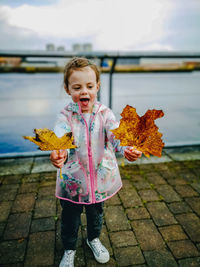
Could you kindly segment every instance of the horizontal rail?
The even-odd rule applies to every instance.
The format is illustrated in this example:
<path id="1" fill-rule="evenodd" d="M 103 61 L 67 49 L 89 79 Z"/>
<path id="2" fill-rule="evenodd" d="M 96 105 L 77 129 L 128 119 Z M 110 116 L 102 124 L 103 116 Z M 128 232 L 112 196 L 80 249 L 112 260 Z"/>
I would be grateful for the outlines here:
<path id="1" fill-rule="evenodd" d="M 68 58 L 76 56 L 84 56 L 88 58 L 110 59 L 118 58 L 129 59 L 151 58 L 200 58 L 200 52 L 189 52 L 191 51 L 185 52 L 171 52 L 173 51 L 167 52 L 97 52 L 86 52 L 82 53 L 68 52 L 52 51 L 38 50 L 34 51 L 30 50 L 29 51 L 15 50 L 0 50 L 0 57 L 42 57 L 47 58 L 45 57 L 52 58 Z"/>

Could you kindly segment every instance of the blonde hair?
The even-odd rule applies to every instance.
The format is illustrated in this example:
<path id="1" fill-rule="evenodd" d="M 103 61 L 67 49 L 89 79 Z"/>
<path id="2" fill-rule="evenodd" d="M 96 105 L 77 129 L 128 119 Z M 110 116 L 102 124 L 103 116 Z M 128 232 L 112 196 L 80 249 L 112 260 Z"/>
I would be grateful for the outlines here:
<path id="1" fill-rule="evenodd" d="M 64 84 L 65 88 L 68 88 L 68 81 L 70 76 L 74 70 L 77 70 L 88 66 L 94 71 L 96 75 L 96 78 L 97 84 L 100 80 L 100 72 L 96 64 L 93 63 L 86 58 L 79 57 L 75 57 L 69 61 L 65 66 L 64 71 Z"/>

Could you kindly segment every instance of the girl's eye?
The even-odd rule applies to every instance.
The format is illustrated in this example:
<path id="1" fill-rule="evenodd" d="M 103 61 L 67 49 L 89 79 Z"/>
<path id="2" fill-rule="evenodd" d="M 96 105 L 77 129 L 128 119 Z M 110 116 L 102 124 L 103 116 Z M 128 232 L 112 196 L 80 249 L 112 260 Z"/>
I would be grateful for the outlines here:
<path id="1" fill-rule="evenodd" d="M 94 87 L 91 85 L 89 86 L 87 87 L 91 89 Z"/>

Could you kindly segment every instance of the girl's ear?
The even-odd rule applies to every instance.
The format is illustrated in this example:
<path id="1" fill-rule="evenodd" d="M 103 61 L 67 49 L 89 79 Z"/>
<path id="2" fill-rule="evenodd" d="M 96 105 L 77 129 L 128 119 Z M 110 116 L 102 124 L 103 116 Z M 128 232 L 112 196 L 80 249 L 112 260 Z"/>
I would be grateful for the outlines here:
<path id="1" fill-rule="evenodd" d="M 99 91 L 100 87 L 100 80 L 97 84 L 97 91 Z"/>
<path id="2" fill-rule="evenodd" d="M 64 88 L 67 94 L 71 95 L 69 90 L 68 87 L 67 88 L 65 84 L 64 83 Z"/>

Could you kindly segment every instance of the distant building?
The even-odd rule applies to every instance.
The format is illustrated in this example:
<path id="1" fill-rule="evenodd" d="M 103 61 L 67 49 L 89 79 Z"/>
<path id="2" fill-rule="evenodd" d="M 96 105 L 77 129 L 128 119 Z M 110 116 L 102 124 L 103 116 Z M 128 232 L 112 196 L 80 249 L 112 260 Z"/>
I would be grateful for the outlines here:
<path id="1" fill-rule="evenodd" d="M 92 44 L 90 43 L 79 44 L 81 43 L 76 43 L 74 44 L 73 44 L 72 48 L 74 52 L 91 52 L 92 50 Z"/>
<path id="2" fill-rule="evenodd" d="M 49 51 L 55 51 L 55 45 L 51 43 L 47 44 L 46 45 L 46 50 Z"/>
<path id="3" fill-rule="evenodd" d="M 91 52 L 92 50 L 92 44 L 90 43 L 87 43 L 83 44 L 83 51 L 86 52 Z"/>
<path id="4" fill-rule="evenodd" d="M 65 47 L 63 46 L 58 46 L 57 49 L 57 51 L 65 51 Z"/>
<path id="5" fill-rule="evenodd" d="M 72 47 L 74 52 L 81 52 L 82 49 L 81 44 L 76 43 L 75 45 L 74 43 Z"/>

